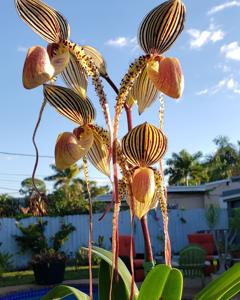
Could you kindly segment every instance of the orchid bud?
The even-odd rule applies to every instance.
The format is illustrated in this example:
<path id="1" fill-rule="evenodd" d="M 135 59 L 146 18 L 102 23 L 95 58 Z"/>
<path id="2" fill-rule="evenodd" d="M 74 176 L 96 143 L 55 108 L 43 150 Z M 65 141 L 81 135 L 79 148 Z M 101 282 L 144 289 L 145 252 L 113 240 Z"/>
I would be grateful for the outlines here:
<path id="1" fill-rule="evenodd" d="M 65 169 L 69 167 L 80 159 L 86 155 L 92 145 L 93 141 L 93 137 L 92 130 L 87 126 L 82 126 L 73 131 L 75 133 L 65 132 L 59 135 L 56 143 L 55 150 L 55 160 L 57 169 L 61 170 Z"/>
<path id="2" fill-rule="evenodd" d="M 168 58 L 157 56 L 149 62 L 147 66 L 147 72 L 150 79 L 157 89 L 162 92 L 168 96 L 176 99 L 181 97 L 183 92 L 184 86 L 184 79 L 179 60 L 176 58 Z"/>
<path id="3" fill-rule="evenodd" d="M 23 70 L 23 74 L 22 78 L 24 87 L 27 89 L 31 89 L 43 84 L 44 83 L 50 80 L 54 75 L 54 68 L 51 64 L 47 51 L 44 47 L 40 46 L 34 46 L 29 49 L 26 57 Z"/>

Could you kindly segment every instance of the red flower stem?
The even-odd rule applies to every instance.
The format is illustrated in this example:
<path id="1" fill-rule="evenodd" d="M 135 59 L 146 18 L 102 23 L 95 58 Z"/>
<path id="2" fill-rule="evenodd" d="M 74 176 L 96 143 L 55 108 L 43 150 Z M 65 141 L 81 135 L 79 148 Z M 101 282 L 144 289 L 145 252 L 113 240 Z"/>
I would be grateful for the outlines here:
<path id="1" fill-rule="evenodd" d="M 153 262 L 153 256 L 151 242 L 148 226 L 146 215 L 141 218 L 141 225 L 144 239 L 145 247 L 145 260 L 148 262 Z M 132 111 L 130 107 L 126 104 L 124 106 L 127 118 L 128 130 L 129 131 L 131 130 L 133 126 L 132 123 Z M 106 75 L 102 77 L 106 80 L 116 93 L 117 94 L 120 92 L 114 83 L 108 75 Z"/>
<path id="2" fill-rule="evenodd" d="M 148 226 L 147 219 L 146 215 L 141 218 L 141 223 L 143 234 L 145 246 L 145 260 L 148 262 L 153 262 L 153 256 L 151 242 Z"/>

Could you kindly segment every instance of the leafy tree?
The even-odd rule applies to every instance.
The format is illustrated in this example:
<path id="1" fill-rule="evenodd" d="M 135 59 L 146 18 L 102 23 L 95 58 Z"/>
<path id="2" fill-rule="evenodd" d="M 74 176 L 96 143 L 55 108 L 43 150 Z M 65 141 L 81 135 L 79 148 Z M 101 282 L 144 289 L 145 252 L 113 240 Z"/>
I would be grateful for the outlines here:
<path id="1" fill-rule="evenodd" d="M 87 187 L 85 180 L 75 177 L 83 169 L 75 164 L 69 168 L 62 171 L 58 171 L 54 165 L 50 165 L 55 172 L 55 174 L 44 179 L 48 180 L 55 181 L 54 186 L 55 190 L 50 194 L 48 196 L 48 213 L 54 215 L 79 214 L 87 213 L 89 211 Z M 96 181 L 90 181 L 90 187 L 92 199 L 101 194 L 107 193 L 109 190 L 109 186 L 104 186 L 98 187 Z M 93 211 L 103 210 L 103 205 L 95 202 L 93 204 Z"/>
<path id="2" fill-rule="evenodd" d="M 202 156 L 202 153 L 200 151 L 192 155 L 184 149 L 179 152 L 179 154 L 173 153 L 171 158 L 166 161 L 167 168 L 165 168 L 165 175 L 169 175 L 169 184 L 174 185 L 188 185 L 199 184 L 203 182 L 207 181 L 207 175 L 202 165 L 199 160 Z"/>
<path id="3" fill-rule="evenodd" d="M 17 200 L 10 196 L 6 194 L 2 194 L 1 196 L 0 194 L 0 217 L 14 217 L 18 212 L 19 214 L 19 204 Z"/>
<path id="4" fill-rule="evenodd" d="M 19 193 L 27 197 L 31 196 L 31 195 L 35 190 L 33 185 L 32 178 L 25 178 L 21 183 L 21 190 L 20 188 Z M 40 179 L 35 178 L 35 184 L 40 193 L 46 193 L 46 186 L 44 181 Z"/>
<path id="5" fill-rule="evenodd" d="M 224 136 L 219 136 L 213 140 L 216 146 L 217 146 L 217 150 L 212 154 L 208 155 L 205 166 L 208 170 L 209 181 L 211 181 L 229 178 L 229 177 L 233 176 L 240 175 L 240 153 L 238 148 L 230 142 L 228 137 Z"/>

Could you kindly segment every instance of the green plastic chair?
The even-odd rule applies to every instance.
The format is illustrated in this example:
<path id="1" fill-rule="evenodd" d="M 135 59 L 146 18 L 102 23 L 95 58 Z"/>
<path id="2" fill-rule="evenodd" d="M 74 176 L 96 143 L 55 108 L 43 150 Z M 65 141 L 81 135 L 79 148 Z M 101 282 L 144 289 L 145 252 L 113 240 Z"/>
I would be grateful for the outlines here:
<path id="1" fill-rule="evenodd" d="M 179 268 L 180 268 L 182 272 L 184 277 L 191 278 L 193 278 L 200 277 L 202 281 L 202 286 L 204 286 L 205 281 L 204 283 L 205 276 L 204 272 L 206 257 L 206 252 L 203 248 L 196 245 L 190 245 L 180 251 L 179 262 Z"/>

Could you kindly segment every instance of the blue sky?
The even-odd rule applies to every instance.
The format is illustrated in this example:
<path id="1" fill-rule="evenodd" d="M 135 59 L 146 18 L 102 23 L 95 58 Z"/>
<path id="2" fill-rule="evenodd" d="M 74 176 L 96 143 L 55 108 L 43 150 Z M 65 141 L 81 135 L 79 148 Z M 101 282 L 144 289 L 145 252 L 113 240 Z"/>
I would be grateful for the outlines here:
<path id="1" fill-rule="evenodd" d="M 239 116 L 240 108 L 240 37 L 239 33 L 240 23 L 240 1 L 213 0 L 209 1 L 200 1 L 184 0 L 187 10 L 187 18 L 184 32 L 166 55 L 178 57 L 181 62 L 185 78 L 185 88 L 183 97 L 179 102 L 165 97 L 165 121 L 164 130 L 168 137 L 168 151 L 165 157 L 169 157 L 172 152 L 177 152 L 184 148 L 192 153 L 200 150 L 205 154 L 214 151 L 214 145 L 212 141 L 217 135 L 227 135 L 234 144 L 239 138 L 240 120 Z M 0 50 L 1 84 L 0 134 L 1 132 L 0 152 L 6 152 L 34 154 L 31 138 L 43 97 L 41 87 L 29 91 L 23 88 L 21 78 L 23 65 L 27 49 L 34 45 L 40 45 L 47 46 L 45 42 L 28 27 L 18 16 L 15 10 L 14 1 L 4 1 L 0 2 L 0 31 L 2 38 Z M 109 74 L 117 86 L 131 62 L 142 53 L 138 46 L 136 37 L 139 24 L 146 13 L 161 2 L 153 0 L 144 1 L 134 0 L 129 1 L 123 0 L 118 2 L 109 0 L 97 1 L 86 1 L 74 0 L 68 1 L 46 0 L 47 3 L 62 13 L 70 23 L 71 29 L 71 39 L 81 45 L 90 45 L 97 48 L 103 55 L 107 63 Z M 31 175 L 34 162 L 34 158 L 0 154 L 0 193 L 9 193 L 16 196 L 22 180 Z M 53 108 L 48 106 L 44 113 L 37 137 L 37 141 L 41 155 L 53 156 L 55 142 L 58 134 L 64 131 L 72 131 L 75 125 L 68 120 L 57 114 Z M 154 124 L 158 124 L 158 104 L 157 102 L 139 118 L 136 107 L 134 111 L 134 126 L 146 120 Z M 38 179 L 52 174 L 49 164 L 55 160 L 49 158 L 41 158 L 37 173 Z M 98 124 L 104 126 L 104 122 L 96 96 L 89 83 L 89 96 L 95 104 L 98 112 L 97 119 Z M 91 178 L 102 184 L 107 182 L 106 178 L 91 167 L 90 172 Z M 115 100 L 115 95 L 104 82 L 112 114 Z M 121 119 L 120 137 L 126 133 L 126 122 L 124 114 Z"/>

